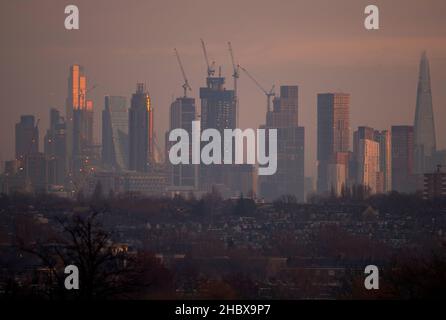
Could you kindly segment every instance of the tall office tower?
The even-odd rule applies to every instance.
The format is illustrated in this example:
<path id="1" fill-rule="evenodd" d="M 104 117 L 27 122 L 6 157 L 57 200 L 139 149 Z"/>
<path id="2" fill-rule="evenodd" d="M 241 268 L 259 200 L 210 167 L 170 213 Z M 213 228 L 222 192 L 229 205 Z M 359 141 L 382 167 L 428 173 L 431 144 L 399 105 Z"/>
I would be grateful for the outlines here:
<path id="1" fill-rule="evenodd" d="M 298 125 L 298 86 L 281 86 L 280 91 L 280 98 L 275 98 L 273 101 L 273 112 L 267 112 L 267 122 L 273 124 L 277 127 L 290 127 Z"/>
<path id="2" fill-rule="evenodd" d="M 94 117 L 93 106 L 93 101 L 91 100 L 86 100 L 85 116 L 84 129 L 84 134 L 83 132 L 84 138 L 84 142 L 87 147 L 91 146 L 94 144 L 93 133 Z"/>
<path id="3" fill-rule="evenodd" d="M 369 192 L 373 194 L 378 192 L 382 192 L 383 189 L 380 168 L 380 162 L 379 143 L 375 141 L 375 131 L 373 128 L 365 127 L 358 127 L 358 129 L 354 134 L 354 154 L 356 161 L 356 183 L 365 187 L 368 188 Z"/>
<path id="4" fill-rule="evenodd" d="M 414 160 L 413 154 L 414 144 L 414 130 L 413 126 L 392 126 L 391 131 L 392 165 L 392 190 L 408 193 L 416 191 L 416 183 L 413 176 L 414 170 L 413 162 Z"/>
<path id="5" fill-rule="evenodd" d="M 382 188 L 383 186 L 382 192 L 388 192 L 392 190 L 392 165 L 391 138 L 391 134 L 389 130 L 384 130 L 382 131 L 375 131 L 375 141 L 377 141 L 379 145 L 380 162 L 380 166 L 379 170 L 382 174 L 383 180 Z"/>
<path id="6" fill-rule="evenodd" d="M 66 126 L 64 118 L 60 116 L 60 112 L 53 107 L 50 111 L 50 126 L 46 133 L 44 140 L 44 153 L 47 158 L 48 164 L 48 183 L 54 185 L 62 185 L 65 183 L 66 141 Z"/>
<path id="7" fill-rule="evenodd" d="M 44 154 L 39 152 L 39 146 L 38 148 L 39 138 L 38 126 L 35 122 L 34 116 L 30 115 L 21 116 L 21 121 L 17 123 L 15 128 L 16 140 L 16 158 L 20 167 L 19 173 L 24 179 L 24 184 L 23 189 L 28 190 L 45 190 L 47 184 L 46 171 L 47 163 Z"/>
<path id="8" fill-rule="evenodd" d="M 317 191 L 320 193 L 326 193 L 332 188 L 328 183 L 328 165 L 333 158 L 335 153 L 340 152 L 344 153 L 349 151 L 350 131 L 349 123 L 350 95 L 343 93 L 325 93 L 323 94 L 318 94 L 317 101 L 317 112 L 318 124 L 317 133 L 317 152 L 318 168 Z"/>
<path id="9" fill-rule="evenodd" d="M 327 167 L 327 182 L 330 187 L 330 192 L 332 192 L 338 196 L 342 194 L 342 190 L 348 186 L 350 182 L 350 173 L 349 171 L 351 154 L 347 152 L 335 152 L 329 160 Z"/>
<path id="10" fill-rule="evenodd" d="M 350 175 L 351 179 L 350 182 L 357 185 L 361 185 L 363 180 L 363 173 L 360 167 L 360 162 L 364 160 L 360 156 L 360 148 L 361 140 L 374 140 L 374 129 L 369 127 L 364 126 L 360 126 L 357 130 L 353 132 L 353 149 L 352 156 L 353 158 L 350 164 Z"/>
<path id="11" fill-rule="evenodd" d="M 304 153 L 305 139 L 305 128 L 298 126 L 298 86 L 281 86 L 280 91 L 280 97 L 275 98 L 273 102 L 273 109 L 267 112 L 265 129 L 277 129 L 277 170 L 275 174 L 270 176 L 259 176 L 261 196 L 268 200 L 272 200 L 283 195 L 293 195 L 301 202 L 305 201 Z M 265 143 L 269 144 L 268 139 Z"/>
<path id="12" fill-rule="evenodd" d="M 131 100 L 131 106 L 129 110 L 129 169 L 141 172 L 147 172 L 151 157 L 153 156 L 153 112 L 150 97 L 143 83 L 138 83 L 136 93 L 133 94 Z"/>
<path id="13" fill-rule="evenodd" d="M 170 185 L 172 189 L 177 192 L 185 192 L 195 190 L 198 188 L 198 165 L 192 164 L 192 144 L 189 142 L 189 164 L 178 164 L 176 165 L 170 164 Z M 170 130 L 181 128 L 188 132 L 190 141 L 192 138 L 192 121 L 196 121 L 197 117 L 195 103 L 195 98 L 182 97 L 177 99 L 170 105 Z M 166 151 L 169 152 L 170 148 L 174 143 L 167 140 L 166 138 Z"/>
<path id="14" fill-rule="evenodd" d="M 102 163 L 104 167 L 116 170 L 123 170 L 128 168 L 129 150 L 129 138 L 128 136 L 129 120 L 128 110 L 126 106 L 126 98 L 121 96 L 105 96 L 105 106 L 102 115 Z"/>
<path id="15" fill-rule="evenodd" d="M 201 130 L 212 129 L 218 130 L 223 137 L 223 129 L 233 129 L 237 127 L 237 118 L 236 101 L 233 90 L 227 90 L 224 86 L 225 82 L 225 78 L 220 76 L 216 77 L 211 76 L 207 77 L 207 86 L 200 88 L 201 110 Z M 227 195 L 232 186 L 228 186 L 227 178 L 235 174 L 235 165 L 212 165 L 201 165 L 200 170 L 200 187 L 205 191 L 209 191 L 214 187 L 218 187 L 224 195 Z M 222 150 L 222 156 L 226 150 Z"/>
<path id="16" fill-rule="evenodd" d="M 436 151 L 436 143 L 435 126 L 433 110 L 431 89 L 429 61 L 425 52 L 423 52 L 419 67 L 419 75 L 417 91 L 417 96 L 415 116 L 414 127 L 414 173 L 418 174 L 422 174 L 426 172 L 431 172 L 435 169 L 435 165 L 433 162 L 433 158 Z"/>
<path id="17" fill-rule="evenodd" d="M 82 166 L 82 150 L 86 141 L 86 127 L 85 123 L 87 83 L 87 79 L 84 73 L 83 67 L 78 65 L 72 65 L 69 70 L 68 85 L 68 93 L 66 101 L 66 160 L 67 172 L 72 172 L 76 175 Z"/>
<path id="18" fill-rule="evenodd" d="M 37 125 L 35 123 L 35 119 L 33 115 L 24 115 L 20 117 L 20 122 L 16 123 L 15 128 L 15 151 L 16 159 L 20 160 L 24 159 L 25 155 L 30 154 L 37 153 L 39 149 L 39 134 Z"/>

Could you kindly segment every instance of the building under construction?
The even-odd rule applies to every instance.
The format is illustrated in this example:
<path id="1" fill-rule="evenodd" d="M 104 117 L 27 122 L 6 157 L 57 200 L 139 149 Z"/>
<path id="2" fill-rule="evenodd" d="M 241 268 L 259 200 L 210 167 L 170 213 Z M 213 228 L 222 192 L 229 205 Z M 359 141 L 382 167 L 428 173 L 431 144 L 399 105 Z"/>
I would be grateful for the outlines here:
<path id="1" fill-rule="evenodd" d="M 225 79 L 221 74 L 221 67 L 219 70 L 218 76 L 214 76 L 215 72 L 214 65 L 209 63 L 205 46 L 202 40 L 203 50 L 207 65 L 207 70 L 206 87 L 200 88 L 201 110 L 201 131 L 208 129 L 215 129 L 219 131 L 222 137 L 225 129 L 236 129 L 238 126 L 238 101 L 236 89 L 238 76 L 238 67 L 235 63 L 231 45 L 228 43 L 234 70 L 233 76 L 234 80 L 234 90 L 229 90 L 225 88 Z M 234 197 L 241 193 L 246 194 L 251 194 L 255 192 L 255 170 L 254 166 L 247 164 L 234 164 L 235 148 L 234 150 L 235 141 L 233 141 L 232 159 L 231 164 L 205 165 L 200 165 L 200 187 L 202 191 L 209 192 L 213 188 L 217 188 L 222 195 L 226 197 Z M 225 151 L 222 145 L 221 155 L 224 155 Z"/>

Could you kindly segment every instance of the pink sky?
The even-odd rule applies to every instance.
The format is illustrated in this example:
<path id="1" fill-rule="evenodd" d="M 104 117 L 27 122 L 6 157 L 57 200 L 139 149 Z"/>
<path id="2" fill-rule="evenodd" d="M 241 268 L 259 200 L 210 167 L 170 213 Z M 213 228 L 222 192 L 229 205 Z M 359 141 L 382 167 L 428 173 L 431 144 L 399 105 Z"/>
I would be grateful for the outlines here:
<path id="1" fill-rule="evenodd" d="M 14 155 L 14 124 L 21 114 L 34 114 L 41 119 L 39 135 L 43 136 L 48 125 L 48 109 L 54 105 L 63 111 L 67 87 L 68 66 L 76 62 L 85 66 L 90 85 L 99 84 L 90 97 L 95 101 L 96 141 L 100 141 L 100 118 L 105 94 L 131 96 L 137 81 L 148 82 L 155 109 L 156 132 L 161 140 L 167 127 L 169 105 L 173 97 L 182 94 L 182 78 L 172 51 L 175 46 L 180 52 L 193 90 L 193 96 L 198 99 L 198 88 L 204 85 L 205 67 L 199 39 L 204 38 L 208 45 L 209 53 L 223 69 L 228 88 L 232 87 L 230 60 L 226 45 L 227 41 L 232 41 L 237 61 L 251 71 L 265 87 L 284 84 L 297 84 L 300 88 L 300 125 L 306 126 L 307 140 L 306 173 L 313 176 L 315 172 L 316 116 L 316 95 L 320 92 L 341 90 L 352 94 L 351 116 L 352 131 L 359 125 L 367 125 L 380 129 L 390 128 L 391 124 L 413 124 L 419 56 L 423 50 L 427 50 L 431 65 L 433 99 L 439 147 L 446 148 L 446 126 L 442 124 L 446 116 L 446 0 L 391 0 L 369 1 L 356 0 L 252 1 L 215 1 L 211 0 L 157 1 L 130 0 L 124 1 L 98 0 L 69 1 L 80 8 L 80 31 L 66 31 L 63 27 L 65 1 L 44 0 L 40 1 L 3 1 L 0 5 L 0 30 L 2 42 L 0 83 L 1 124 L 0 129 L 0 160 L 6 160 Z M 239 87 L 240 99 L 240 127 L 255 127 L 264 122 L 265 96 L 242 74 Z M 380 8 L 381 27 L 380 31 L 366 31 L 363 26 L 364 8 L 373 3 Z"/>

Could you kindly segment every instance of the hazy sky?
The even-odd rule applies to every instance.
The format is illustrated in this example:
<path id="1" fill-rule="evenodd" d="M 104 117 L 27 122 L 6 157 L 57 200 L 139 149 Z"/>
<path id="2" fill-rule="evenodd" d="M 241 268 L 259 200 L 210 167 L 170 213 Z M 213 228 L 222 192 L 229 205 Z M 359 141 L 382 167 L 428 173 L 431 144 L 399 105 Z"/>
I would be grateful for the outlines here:
<path id="1" fill-rule="evenodd" d="M 421 52 L 427 50 L 430 61 L 437 139 L 440 149 L 446 147 L 446 0 L 295 0 L 291 1 L 211 0 L 154 1 L 144 0 L 34 0 L 17 0 L 0 2 L 0 32 L 1 36 L 0 71 L 0 160 L 12 159 L 14 150 L 14 125 L 22 114 L 33 114 L 40 119 L 40 135 L 42 139 L 48 125 L 49 107 L 56 107 L 65 113 L 64 103 L 67 92 L 68 65 L 79 63 L 85 67 L 90 87 L 93 83 L 99 85 L 89 96 L 95 102 L 95 139 L 100 143 L 101 113 L 103 106 L 103 96 L 107 94 L 130 96 L 138 81 L 147 83 L 155 109 L 156 132 L 161 142 L 168 125 L 168 112 L 172 97 L 182 95 L 182 79 L 172 48 L 178 48 L 193 90 L 193 96 L 198 98 L 198 88 L 204 85 L 206 69 L 199 38 L 205 38 L 210 56 L 220 65 L 227 80 L 227 87 L 232 88 L 230 57 L 227 50 L 227 40 L 232 42 L 237 61 L 253 73 L 264 86 L 291 84 L 300 85 L 300 124 L 306 128 L 306 175 L 314 175 L 316 142 L 316 96 L 318 92 L 341 91 L 351 93 L 351 121 L 352 131 L 361 124 L 381 129 L 389 128 L 393 124 L 413 124 L 415 108 L 418 63 Z M 266 106 L 265 97 L 243 73 L 239 82 L 240 114 L 240 127 L 255 127 L 264 122 Z M 366 31 L 363 26 L 365 6 L 374 3 L 380 8 L 381 27 L 380 31 Z M 69 4 L 77 4 L 80 11 L 80 31 L 67 31 L 64 27 L 64 7 Z"/>

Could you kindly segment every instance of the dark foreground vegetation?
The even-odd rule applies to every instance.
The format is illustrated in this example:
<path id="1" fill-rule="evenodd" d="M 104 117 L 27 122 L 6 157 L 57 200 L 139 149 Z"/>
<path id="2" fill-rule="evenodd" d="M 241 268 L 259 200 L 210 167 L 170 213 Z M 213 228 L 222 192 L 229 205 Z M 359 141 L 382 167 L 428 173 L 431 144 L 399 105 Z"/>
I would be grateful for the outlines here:
<path id="1" fill-rule="evenodd" d="M 4 299 L 278 299 L 427 299 L 446 298 L 446 199 L 426 201 L 417 196 L 394 193 L 364 198 L 350 195 L 341 197 L 315 198 L 308 204 L 298 204 L 292 196 L 284 196 L 272 203 L 258 203 L 241 195 L 239 199 L 223 200 L 216 191 L 201 198 L 147 198 L 136 195 L 103 195 L 99 186 L 93 196 L 87 198 L 81 194 L 74 200 L 59 198 L 44 194 L 0 196 L 0 297 Z M 364 290 L 364 268 L 371 263 L 380 268 L 380 290 Z M 64 267 L 72 264 L 78 266 L 80 274 L 80 290 L 66 290 L 64 286 Z"/>

